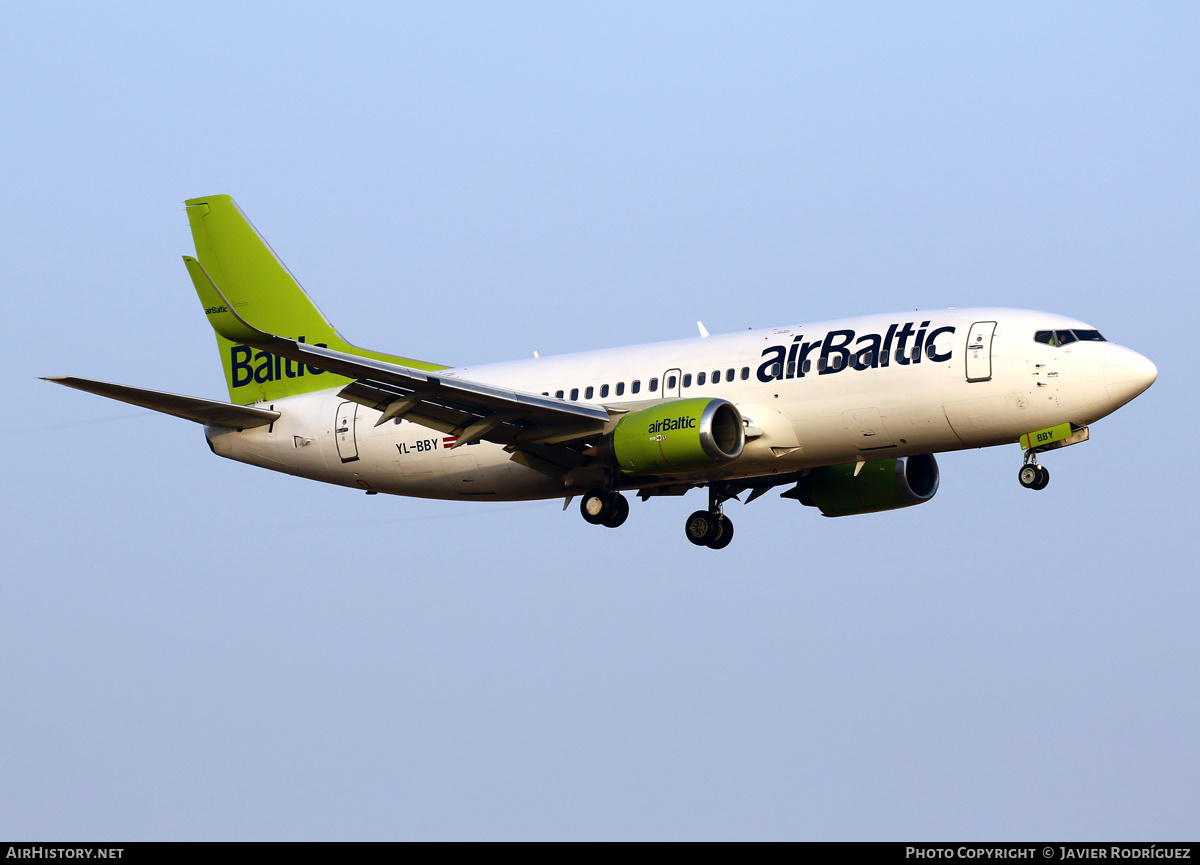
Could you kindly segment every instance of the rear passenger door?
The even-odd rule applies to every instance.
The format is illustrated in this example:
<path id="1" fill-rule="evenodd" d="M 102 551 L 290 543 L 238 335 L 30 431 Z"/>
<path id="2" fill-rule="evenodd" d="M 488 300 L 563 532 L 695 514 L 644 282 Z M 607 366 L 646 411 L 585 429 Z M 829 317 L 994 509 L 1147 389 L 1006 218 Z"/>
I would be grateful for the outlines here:
<path id="1" fill-rule="evenodd" d="M 335 423 L 335 438 L 340 459 L 344 463 L 359 460 L 356 438 L 356 418 L 358 403 L 347 401 L 339 404 L 336 414 Z"/>

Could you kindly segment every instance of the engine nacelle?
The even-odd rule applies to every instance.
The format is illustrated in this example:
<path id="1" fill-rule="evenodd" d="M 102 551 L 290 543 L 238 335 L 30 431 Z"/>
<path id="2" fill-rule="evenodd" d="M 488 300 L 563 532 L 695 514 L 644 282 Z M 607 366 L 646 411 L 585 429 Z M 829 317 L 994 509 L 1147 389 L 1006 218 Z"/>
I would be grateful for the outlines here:
<path id="1" fill-rule="evenodd" d="M 716 466 L 738 458 L 744 448 L 745 434 L 743 419 L 734 405 L 726 400 L 715 398 L 692 398 L 669 401 L 622 417 L 602 448 L 624 473 L 632 475 L 649 474 L 670 470 L 694 471 Z"/>
<path id="2" fill-rule="evenodd" d="M 901 508 L 923 503 L 931 499 L 938 489 L 940 477 L 936 461 L 931 454 L 866 461 L 856 477 L 854 471 L 857 463 L 847 463 L 814 469 L 785 495 L 797 499 L 804 505 L 819 508 L 824 515 L 832 517 L 868 513 Z"/>

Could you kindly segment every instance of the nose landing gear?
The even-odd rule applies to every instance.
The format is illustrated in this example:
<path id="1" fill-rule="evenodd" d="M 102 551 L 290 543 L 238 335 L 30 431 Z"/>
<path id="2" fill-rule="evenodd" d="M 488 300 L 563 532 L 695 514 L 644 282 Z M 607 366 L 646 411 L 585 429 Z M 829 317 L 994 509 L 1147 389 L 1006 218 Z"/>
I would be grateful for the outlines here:
<path id="1" fill-rule="evenodd" d="M 1065 422 L 1055 426 L 1025 434 L 1020 437 L 1020 444 L 1024 451 L 1024 464 L 1019 471 L 1018 480 L 1023 487 L 1035 490 L 1042 490 L 1049 484 L 1050 474 L 1047 468 L 1038 464 L 1036 454 L 1088 441 L 1090 436 L 1088 427 Z"/>

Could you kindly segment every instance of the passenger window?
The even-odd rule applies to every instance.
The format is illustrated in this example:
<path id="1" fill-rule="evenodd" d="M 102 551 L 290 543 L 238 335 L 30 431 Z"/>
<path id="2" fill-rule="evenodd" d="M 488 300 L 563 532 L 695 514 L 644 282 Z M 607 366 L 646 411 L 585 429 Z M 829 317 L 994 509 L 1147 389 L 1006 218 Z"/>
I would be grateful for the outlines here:
<path id="1" fill-rule="evenodd" d="M 683 387 L 687 388 L 691 387 L 692 381 L 692 374 L 685 374 L 683 377 Z"/>
<path id="2" fill-rule="evenodd" d="M 585 399 L 590 400 L 593 398 L 594 390 L 593 386 L 588 386 L 585 391 Z"/>
<path id="3" fill-rule="evenodd" d="M 601 386 L 600 393 L 600 398 L 606 398 L 609 394 L 609 387 L 608 383 Z"/>
<path id="4" fill-rule="evenodd" d="M 549 392 L 542 392 L 542 395 L 545 396 L 549 396 Z"/>
<path id="5" fill-rule="evenodd" d="M 890 351 L 886 349 L 881 351 L 880 356 L 880 362 L 882 366 L 887 366 L 889 362 L 890 356 Z"/>
<path id="6" fill-rule="evenodd" d="M 652 378 L 649 382 L 649 390 L 652 392 L 656 392 L 658 389 L 658 378 Z"/>
<path id="7" fill-rule="evenodd" d="M 570 393 L 570 399 L 573 401 L 578 400 L 579 394 L 579 388 L 573 388 Z"/>
<path id="8" fill-rule="evenodd" d="M 818 370 L 821 371 L 825 370 L 826 366 L 826 358 L 820 357 L 818 363 Z"/>
<path id="9" fill-rule="evenodd" d="M 928 358 L 932 360 L 935 354 L 937 353 L 935 345 L 931 342 L 925 346 L 925 351 Z"/>
<path id="10" fill-rule="evenodd" d="M 911 352 L 911 359 L 914 363 L 918 361 L 921 353 L 921 350 L 919 346 L 914 346 Z"/>
<path id="11" fill-rule="evenodd" d="M 676 386 L 677 378 L 673 375 L 668 378 L 666 385 L 666 389 L 674 389 Z"/>
<path id="12" fill-rule="evenodd" d="M 555 393 L 555 397 L 558 399 L 563 399 L 564 397 L 564 391 L 562 390 L 557 390 Z"/>
<path id="13" fill-rule="evenodd" d="M 787 366 L 787 377 L 792 379 L 795 375 L 795 369 L 796 365 L 795 361 L 790 361 Z"/>
<path id="14" fill-rule="evenodd" d="M 1057 345 L 1066 345 L 1075 342 L 1077 338 L 1070 330 L 1061 330 L 1056 331 Z"/>
<path id="15" fill-rule="evenodd" d="M 1076 329 L 1073 332 L 1078 339 L 1082 341 L 1106 341 L 1104 337 L 1096 330 L 1084 330 Z"/>
<path id="16" fill-rule="evenodd" d="M 636 394 L 640 392 L 641 383 L 640 380 L 634 380 L 631 385 L 631 393 Z"/>
<path id="17" fill-rule="evenodd" d="M 713 371 L 711 380 L 713 384 L 719 383 L 721 379 L 721 371 L 717 370 Z"/>
<path id="18" fill-rule="evenodd" d="M 625 386 L 624 382 L 618 382 L 615 393 L 618 397 L 624 394 Z"/>
<path id="19" fill-rule="evenodd" d="M 1053 332 L 1048 330 L 1044 331 L 1037 331 L 1034 336 L 1034 341 L 1038 343 L 1051 345 L 1055 344 L 1053 338 Z"/>
<path id="20" fill-rule="evenodd" d="M 812 366 L 812 361 L 806 359 L 803 364 L 803 372 L 807 374 L 807 373 L 811 372 Z"/>
<path id="21" fill-rule="evenodd" d="M 726 371 L 726 375 L 725 380 L 728 382 L 733 382 L 735 379 L 735 370 L 731 368 Z"/>
<path id="22" fill-rule="evenodd" d="M 696 382 L 697 386 L 703 386 L 706 381 L 706 373 L 702 372 L 697 375 Z"/>
<path id="23" fill-rule="evenodd" d="M 778 378 L 782 377 L 783 371 L 783 364 L 780 362 L 772 365 L 771 370 L 771 374 L 774 378 Z"/>
<path id="24" fill-rule="evenodd" d="M 750 367 L 743 367 L 741 370 L 741 379 L 746 381 L 749 377 L 750 373 Z M 732 378 L 732 370 L 731 373 Z"/>

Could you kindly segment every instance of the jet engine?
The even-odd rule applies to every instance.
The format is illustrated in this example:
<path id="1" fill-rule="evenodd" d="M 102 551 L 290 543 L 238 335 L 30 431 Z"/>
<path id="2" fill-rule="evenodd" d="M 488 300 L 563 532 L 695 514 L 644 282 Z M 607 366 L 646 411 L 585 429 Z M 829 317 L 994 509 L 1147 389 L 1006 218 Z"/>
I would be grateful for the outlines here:
<path id="1" fill-rule="evenodd" d="M 626 474 L 635 475 L 674 470 L 694 471 L 713 467 L 736 459 L 741 455 L 745 441 L 744 422 L 736 407 L 727 400 L 716 398 L 692 398 L 669 401 L 625 415 L 600 447 Z"/>
<path id="2" fill-rule="evenodd" d="M 856 462 L 846 463 L 814 469 L 783 496 L 795 498 L 804 505 L 819 508 L 824 516 L 835 517 L 896 509 L 923 503 L 934 497 L 939 485 L 939 473 L 936 461 L 931 454 L 866 461 L 855 474 Z"/>

